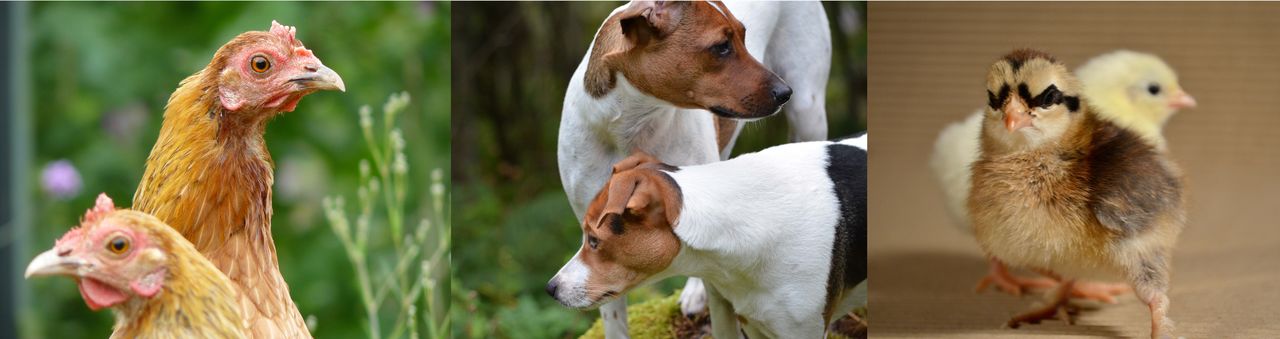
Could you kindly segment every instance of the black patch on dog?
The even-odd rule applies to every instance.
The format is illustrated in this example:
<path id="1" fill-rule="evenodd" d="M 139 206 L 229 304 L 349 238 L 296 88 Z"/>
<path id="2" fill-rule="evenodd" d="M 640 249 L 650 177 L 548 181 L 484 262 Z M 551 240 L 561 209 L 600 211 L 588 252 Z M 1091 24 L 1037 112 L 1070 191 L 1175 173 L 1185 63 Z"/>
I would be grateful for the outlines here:
<path id="1" fill-rule="evenodd" d="M 1100 126 L 1093 133 L 1091 152 L 1087 155 L 1090 195 L 1088 203 L 1098 221 L 1109 229 L 1127 237 L 1148 230 L 1159 216 L 1168 213 L 1178 213 L 1181 203 L 1182 183 L 1159 152 L 1135 133 L 1107 122 L 1100 122 Z"/>
<path id="2" fill-rule="evenodd" d="M 866 279 L 867 233 L 867 153 L 865 149 L 843 144 L 832 144 L 827 149 L 828 157 L 827 174 L 832 180 L 834 193 L 839 203 L 840 215 L 836 223 L 831 266 L 828 278 L 826 304 L 823 314 L 829 318 L 845 291 Z"/>

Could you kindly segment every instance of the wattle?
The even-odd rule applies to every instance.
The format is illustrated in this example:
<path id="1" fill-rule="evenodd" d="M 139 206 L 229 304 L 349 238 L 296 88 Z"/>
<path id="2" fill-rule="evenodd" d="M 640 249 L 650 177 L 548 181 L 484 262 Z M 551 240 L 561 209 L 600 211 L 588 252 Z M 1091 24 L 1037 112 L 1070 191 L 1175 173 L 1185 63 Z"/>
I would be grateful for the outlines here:
<path id="1" fill-rule="evenodd" d="M 118 304 L 126 300 L 127 295 L 120 291 L 94 279 L 86 278 L 80 280 L 79 289 L 84 300 L 91 310 L 98 310 Z"/>

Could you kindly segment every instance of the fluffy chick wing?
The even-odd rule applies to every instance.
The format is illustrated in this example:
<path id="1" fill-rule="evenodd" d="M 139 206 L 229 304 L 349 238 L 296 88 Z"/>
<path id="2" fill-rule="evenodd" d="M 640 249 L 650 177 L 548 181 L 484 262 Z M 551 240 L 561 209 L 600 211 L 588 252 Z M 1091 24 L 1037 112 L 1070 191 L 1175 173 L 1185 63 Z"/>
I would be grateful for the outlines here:
<path id="1" fill-rule="evenodd" d="M 1099 222 L 1106 227 L 1120 234 L 1131 235 L 1149 230 L 1159 217 L 1172 214 L 1181 220 L 1182 184 L 1177 168 L 1158 150 L 1134 132 L 1111 124 L 1105 124 L 1094 133 L 1093 150 L 1089 155 L 1089 188 L 1091 192 L 1088 204 Z"/>
<path id="2" fill-rule="evenodd" d="M 935 142 L 934 149 L 930 159 L 930 167 L 936 179 L 943 189 L 949 214 L 954 220 L 957 227 L 966 232 L 972 232 L 967 207 L 967 203 L 971 182 L 971 164 L 977 160 L 980 152 L 980 140 L 982 116 L 985 112 L 980 109 L 961 122 L 953 123 L 944 128 Z"/>

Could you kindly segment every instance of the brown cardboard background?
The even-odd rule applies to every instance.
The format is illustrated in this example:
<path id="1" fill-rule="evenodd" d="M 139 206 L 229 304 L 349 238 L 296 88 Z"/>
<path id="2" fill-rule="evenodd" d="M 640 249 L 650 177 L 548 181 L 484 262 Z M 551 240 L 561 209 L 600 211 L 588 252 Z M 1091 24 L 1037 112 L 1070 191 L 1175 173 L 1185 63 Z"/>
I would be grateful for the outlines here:
<path id="1" fill-rule="evenodd" d="M 1175 253 L 1170 315 L 1178 324 L 1177 335 L 1192 338 L 1280 338 L 1280 221 L 1280 82 L 1280 3 L 874 3 L 869 4 L 869 123 L 876 136 L 869 173 L 871 179 L 869 268 L 871 337 L 1021 337 L 1029 335 L 1139 337 L 1149 335 L 1148 309 L 1130 294 L 1119 303 L 1084 313 L 1074 327 L 1057 320 L 1013 330 L 1000 328 L 1009 316 L 1029 309 L 1039 296 L 1014 297 L 992 292 L 973 294 L 973 285 L 985 272 L 985 261 L 971 237 L 954 227 L 944 209 L 941 194 L 929 171 L 927 160 L 938 131 L 946 124 L 961 119 L 984 105 L 983 77 L 988 64 L 1014 47 L 1034 47 L 1050 52 L 1073 68 L 1094 55 L 1121 48 L 1156 53 L 1178 70 L 1183 87 L 1199 101 L 1200 107 L 1178 113 L 1164 130 L 1171 150 L 1188 178 L 1190 222 Z"/>

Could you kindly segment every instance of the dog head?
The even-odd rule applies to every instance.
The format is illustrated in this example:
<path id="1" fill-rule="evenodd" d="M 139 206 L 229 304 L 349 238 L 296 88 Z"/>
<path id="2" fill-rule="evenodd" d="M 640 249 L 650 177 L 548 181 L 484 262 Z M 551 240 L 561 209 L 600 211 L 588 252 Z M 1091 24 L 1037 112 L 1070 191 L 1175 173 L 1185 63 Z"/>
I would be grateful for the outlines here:
<path id="1" fill-rule="evenodd" d="M 672 262 L 680 250 L 680 242 L 673 231 L 681 205 L 680 191 L 672 179 L 663 170 L 675 170 L 644 153 L 637 153 L 613 166 L 614 173 L 601 191 L 590 204 L 581 227 L 584 233 L 582 245 L 578 252 L 548 283 L 546 291 L 564 306 L 582 309 L 593 308 L 612 300 L 652 278 L 658 277 Z"/>
<path id="2" fill-rule="evenodd" d="M 705 109 L 724 117 L 738 119 L 758 119 L 774 114 L 789 100 L 792 90 L 783 80 L 750 55 L 745 44 L 745 28 L 721 2 L 649 1 L 634 1 L 628 7 L 606 21 L 595 41 L 585 78 L 585 89 L 594 97 L 603 96 L 616 86 L 615 74 L 620 73 L 640 91 L 679 107 Z"/>

